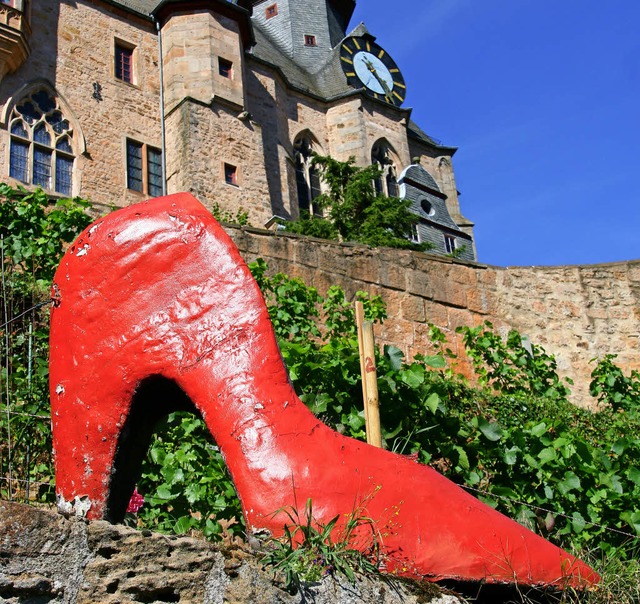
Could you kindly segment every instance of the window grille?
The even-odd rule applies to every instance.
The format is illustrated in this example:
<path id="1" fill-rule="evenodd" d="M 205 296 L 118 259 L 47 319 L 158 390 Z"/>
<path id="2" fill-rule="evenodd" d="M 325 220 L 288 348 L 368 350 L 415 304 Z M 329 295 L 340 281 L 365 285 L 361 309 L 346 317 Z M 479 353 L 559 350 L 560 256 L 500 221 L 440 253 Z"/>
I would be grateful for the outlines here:
<path id="1" fill-rule="evenodd" d="M 131 139 L 127 139 L 126 144 L 126 164 L 127 186 L 128 189 L 154 197 L 162 196 L 163 192 L 162 155 L 161 150 L 146 144 Z"/>
<path id="2" fill-rule="evenodd" d="M 120 80 L 133 85 L 133 48 L 124 46 L 120 44 L 116 43 L 115 50 L 115 77 Z"/>

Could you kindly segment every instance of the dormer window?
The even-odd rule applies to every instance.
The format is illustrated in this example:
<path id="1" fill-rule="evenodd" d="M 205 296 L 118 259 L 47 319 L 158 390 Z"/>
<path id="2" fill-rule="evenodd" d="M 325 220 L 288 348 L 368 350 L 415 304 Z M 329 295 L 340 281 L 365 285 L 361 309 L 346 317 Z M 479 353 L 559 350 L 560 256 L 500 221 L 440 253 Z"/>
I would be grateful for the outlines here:
<path id="1" fill-rule="evenodd" d="M 265 13 L 266 19 L 269 19 L 275 17 L 278 13 L 277 4 L 272 4 L 266 8 Z"/>
<path id="2" fill-rule="evenodd" d="M 447 254 L 452 254 L 456 251 L 457 247 L 456 237 L 446 234 L 444 236 L 445 249 Z"/>
<path id="3" fill-rule="evenodd" d="M 304 35 L 304 45 L 307 46 L 317 46 L 316 36 L 314 35 Z"/>
<path id="4" fill-rule="evenodd" d="M 435 215 L 435 209 L 431 203 L 431 202 L 424 198 L 420 200 L 421 209 L 427 214 L 427 215 L 431 217 Z"/>

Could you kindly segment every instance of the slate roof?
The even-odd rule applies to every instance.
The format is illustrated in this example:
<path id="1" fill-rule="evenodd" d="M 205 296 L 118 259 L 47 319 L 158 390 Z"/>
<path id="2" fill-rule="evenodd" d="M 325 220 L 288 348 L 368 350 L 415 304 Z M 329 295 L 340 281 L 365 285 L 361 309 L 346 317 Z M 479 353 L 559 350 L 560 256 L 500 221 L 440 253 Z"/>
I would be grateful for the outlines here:
<path id="1" fill-rule="evenodd" d="M 457 151 L 457 147 L 453 147 L 444 145 L 439 141 L 429 136 L 411 119 L 408 126 L 408 133 L 415 139 L 421 142 L 440 149 L 448 151 L 452 156 Z"/>
<path id="2" fill-rule="evenodd" d="M 252 50 L 251 55 L 271 65 L 278 67 L 289 84 L 295 88 L 309 93 L 321 99 L 331 99 L 353 93 L 354 89 L 348 84 L 340 63 L 340 47 L 336 46 L 324 56 L 324 60 L 319 62 L 317 69 L 312 72 L 304 69 L 284 54 L 262 30 L 258 24 L 254 24 L 254 31 L 256 43 Z"/>
<path id="3" fill-rule="evenodd" d="M 471 238 L 463 232 L 451 217 L 446 205 L 446 197 L 430 173 L 419 164 L 412 164 L 403 170 L 398 179 L 400 187 L 400 197 L 411 201 L 410 209 L 424 221 L 442 227 L 464 238 Z M 425 199 L 433 209 L 431 213 L 427 214 L 422 204 Z"/>
<path id="4" fill-rule="evenodd" d="M 160 2 L 160 0 L 108 0 L 106 1 L 113 5 L 120 6 L 133 12 L 135 12 L 145 16 L 150 17 L 152 12 Z"/>
<path id="5" fill-rule="evenodd" d="M 139 14 L 146 16 L 150 16 L 157 7 L 161 4 L 163 0 L 104 0 L 113 5 L 120 6 Z M 227 0 L 232 4 L 238 4 L 238 0 Z"/>
<path id="6" fill-rule="evenodd" d="M 441 193 L 441 190 L 437 183 L 430 173 L 419 164 L 412 164 L 403 170 L 398 179 L 398 183 L 401 184 L 406 180 L 413 181 L 414 185 L 421 189 L 425 190 L 430 189 Z"/>

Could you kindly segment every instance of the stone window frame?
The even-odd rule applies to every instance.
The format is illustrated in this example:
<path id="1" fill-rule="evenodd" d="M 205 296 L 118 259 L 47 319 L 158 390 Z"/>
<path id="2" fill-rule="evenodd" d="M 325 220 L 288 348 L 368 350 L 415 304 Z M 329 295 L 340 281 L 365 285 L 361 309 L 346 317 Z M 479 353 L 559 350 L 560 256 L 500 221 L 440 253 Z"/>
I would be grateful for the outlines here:
<path id="1" fill-rule="evenodd" d="M 229 60 L 219 56 L 218 59 L 218 74 L 222 77 L 226 79 L 233 80 L 234 72 L 233 66 L 233 62 Z"/>
<path id="2" fill-rule="evenodd" d="M 316 36 L 312 34 L 304 34 L 304 46 L 309 47 L 315 47 L 318 45 Z"/>
<path id="3" fill-rule="evenodd" d="M 127 189 L 151 197 L 158 197 L 163 195 L 162 152 L 160 148 L 140 141 L 131 137 L 125 137 L 125 176 Z"/>
<path id="4" fill-rule="evenodd" d="M 278 10 L 277 3 L 274 3 L 266 7 L 265 12 L 265 19 L 270 19 L 278 15 Z"/>
<path id="5" fill-rule="evenodd" d="M 313 154 L 323 155 L 322 150 L 315 136 L 308 130 L 304 130 L 295 137 L 293 145 L 294 153 L 294 165 L 296 181 L 296 196 L 299 217 L 302 218 L 303 211 L 310 216 L 323 217 L 322 208 L 313 202 L 323 191 L 323 186 L 318 169 L 313 165 Z"/>
<path id="6" fill-rule="evenodd" d="M 8 111 L 4 119 L 9 140 L 7 168 L 9 177 L 24 184 L 39 187 L 50 193 L 70 197 L 75 193 L 75 171 L 79 136 L 75 133 L 74 122 L 59 96 L 50 85 L 37 84 L 24 89 L 15 96 L 18 101 L 7 103 Z"/>
<path id="7" fill-rule="evenodd" d="M 399 188 L 397 180 L 398 175 L 396 154 L 392 147 L 386 139 L 379 139 L 373 145 L 371 151 L 371 164 L 378 167 L 381 171 L 381 176 L 374 180 L 374 187 L 377 194 L 392 197 L 399 197 Z"/>
<path id="8" fill-rule="evenodd" d="M 115 81 L 131 86 L 138 87 L 138 48 L 135 44 L 114 36 L 112 50 L 112 75 Z M 130 62 L 129 68 L 130 70 L 129 79 L 118 76 L 118 61 L 119 51 L 129 54 Z"/>
<path id="9" fill-rule="evenodd" d="M 238 166 L 235 165 L 228 162 L 223 162 L 222 169 L 222 173 L 225 184 L 235 187 L 239 187 L 239 171 L 240 173 Z"/>

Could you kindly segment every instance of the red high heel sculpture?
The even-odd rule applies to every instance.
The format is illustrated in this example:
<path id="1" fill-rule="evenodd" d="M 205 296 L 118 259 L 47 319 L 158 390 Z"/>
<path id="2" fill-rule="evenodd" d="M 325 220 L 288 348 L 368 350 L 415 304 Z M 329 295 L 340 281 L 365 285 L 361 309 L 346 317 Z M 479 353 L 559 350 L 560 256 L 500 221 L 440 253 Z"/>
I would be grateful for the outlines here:
<path id="1" fill-rule="evenodd" d="M 55 276 L 51 336 L 51 393 L 58 504 L 68 508 L 73 500 L 88 509 L 87 518 L 122 519 L 155 421 L 174 409 L 196 409 L 202 416 L 224 456 L 237 489 L 249 528 L 264 528 L 281 535 L 283 522 L 272 514 L 295 499 L 303 504 L 311 497 L 316 517 L 326 520 L 365 501 L 367 514 L 383 527 L 393 520 L 393 529 L 382 545 L 388 557 L 387 570 L 420 578 L 581 587 L 598 582 L 598 575 L 585 564 L 485 505 L 429 467 L 341 435 L 326 427 L 300 402 L 288 380 L 261 293 L 232 241 L 203 206 L 188 194 L 176 194 L 119 210 L 93 223 L 67 252 Z"/>

